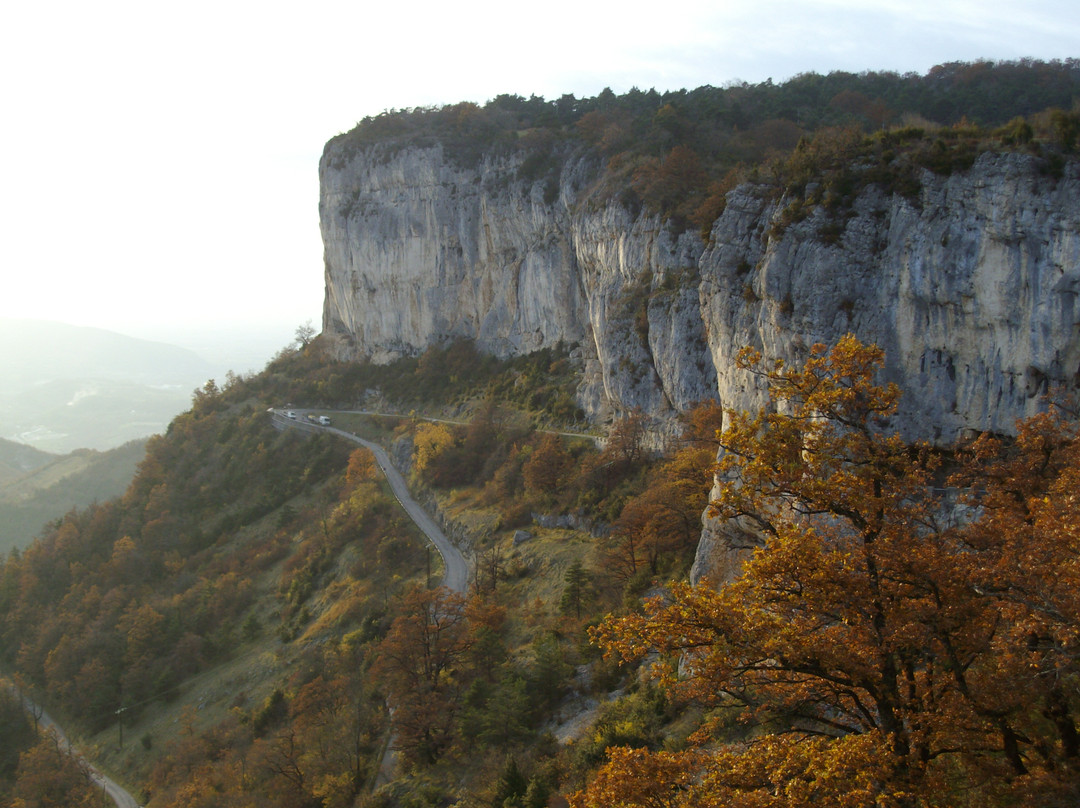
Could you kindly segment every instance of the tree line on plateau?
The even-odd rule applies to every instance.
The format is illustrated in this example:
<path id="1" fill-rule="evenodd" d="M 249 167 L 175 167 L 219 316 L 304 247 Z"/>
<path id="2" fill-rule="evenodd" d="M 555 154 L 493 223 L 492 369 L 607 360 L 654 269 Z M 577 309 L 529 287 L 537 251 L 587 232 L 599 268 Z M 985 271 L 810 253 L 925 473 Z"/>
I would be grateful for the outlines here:
<path id="1" fill-rule="evenodd" d="M 923 75 L 882 71 L 805 73 L 779 84 L 733 82 L 724 86 L 662 92 L 634 88 L 621 95 L 606 89 L 592 98 L 500 95 L 482 105 L 470 102 L 385 112 L 365 119 L 330 142 L 328 153 L 339 157 L 366 148 L 377 161 L 403 148 L 439 148 L 448 161 L 473 169 L 483 160 L 517 155 L 516 179 L 543 184 L 546 203 L 556 201 L 561 167 L 573 156 L 587 156 L 593 168 L 591 199 L 612 198 L 634 212 L 643 209 L 663 217 L 678 231 L 692 227 L 708 239 L 712 224 L 725 208 L 727 193 L 740 183 L 755 182 L 775 193 L 803 191 L 808 168 L 827 199 L 848 197 L 862 183 L 877 182 L 906 194 L 915 194 L 923 168 L 942 175 L 968 168 L 984 150 L 1020 150 L 1035 155 L 1044 171 L 1056 176 L 1080 136 L 1080 112 L 1075 103 L 1080 85 L 1080 60 L 1043 61 L 1026 60 L 941 64 Z"/>

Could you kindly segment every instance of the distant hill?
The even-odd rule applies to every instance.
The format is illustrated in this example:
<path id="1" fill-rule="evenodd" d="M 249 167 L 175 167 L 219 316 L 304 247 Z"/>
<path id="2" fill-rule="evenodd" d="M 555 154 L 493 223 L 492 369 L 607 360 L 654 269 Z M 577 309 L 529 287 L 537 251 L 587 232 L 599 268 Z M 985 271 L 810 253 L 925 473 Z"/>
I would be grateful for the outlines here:
<path id="1" fill-rule="evenodd" d="M 1080 723 L 1080 566 L 1074 552 L 1080 446 L 1073 430 L 1047 428 L 1032 445 L 973 466 L 965 486 L 995 510 L 953 506 L 933 485 L 943 453 L 886 441 L 900 419 L 882 417 L 893 394 L 861 383 L 873 353 L 848 345 L 827 359 L 810 342 L 898 321 L 919 371 L 907 392 L 923 410 L 933 390 L 963 391 L 963 374 L 984 367 L 986 310 L 1005 311 L 1003 290 L 1060 290 L 1053 317 L 1072 314 L 1080 173 L 1073 156 L 1080 112 L 1045 117 L 1026 146 L 1018 123 L 1002 134 L 974 135 L 944 118 L 921 134 L 891 124 L 880 102 L 904 112 L 903 94 L 809 76 L 778 85 L 662 96 L 608 91 L 575 114 L 571 95 L 548 107 L 508 96 L 480 116 L 474 106 L 414 111 L 443 118 L 441 133 L 386 114 L 336 143 L 369 149 L 373 171 L 477 178 L 414 218 L 405 209 L 417 193 L 386 194 L 379 218 L 343 182 L 341 226 L 327 231 L 390 233 L 391 213 L 413 239 L 431 210 L 460 211 L 459 226 L 430 230 L 439 272 L 467 256 L 492 255 L 476 290 L 495 277 L 513 299 L 506 316 L 469 319 L 479 306 L 461 306 L 442 322 L 549 324 L 571 296 L 549 290 L 589 289 L 577 346 L 570 341 L 499 360 L 446 332 L 386 365 L 338 362 L 327 341 L 284 351 L 262 373 L 202 393 L 158 440 L 123 498 L 67 513 L 18 557 L 0 557 L 0 662 L 70 721 L 102 764 L 147 796 L 152 805 L 567 805 L 562 795 L 585 787 L 577 803 L 1072 805 Z M 401 418 L 334 413 L 335 427 L 384 443 L 416 492 L 474 557 L 473 598 L 434 588 L 441 566 L 379 472 L 376 458 L 323 429 L 282 428 L 266 409 L 272 405 L 353 407 L 384 400 Z M 100 431 L 131 419 L 142 378 L 77 376 L 25 383 L 18 401 L 31 406 L 43 430 L 67 412 L 89 408 Z M 688 152 L 714 170 L 780 143 L 794 125 L 793 153 L 722 196 Z M 552 136 L 582 137 L 596 171 L 609 171 L 610 190 L 573 182 L 539 128 L 550 112 Z M 13 499 L 104 476 L 102 466 L 64 474 L 62 465 L 95 458 L 84 451 L 42 466 L 8 489 Z M 717 432 L 727 409 L 747 410 L 726 438 L 734 463 L 727 494 L 712 507 Z M 687 202 L 732 199 L 704 210 L 710 249 L 694 230 L 662 231 Z M 1023 401 L 1035 401 L 1051 362 L 998 373 Z M 581 429 L 579 405 L 612 422 L 603 445 L 532 428 Z M 969 168 L 977 150 L 1012 137 L 993 186 Z M 732 360 L 746 344 L 793 359 L 740 377 Z M 978 102 L 979 70 L 936 70 L 927 90 L 950 81 Z M 411 158 L 379 133 L 401 133 L 438 173 L 396 170 Z M 588 226 L 564 241 L 550 240 L 577 199 Z M 997 83 L 992 96 L 1040 98 L 1041 85 Z M 1025 364 L 1046 334 L 1073 333 L 1033 328 L 1015 354 Z M 868 132 L 849 138 L 845 110 L 865 109 Z M 492 224 L 469 248 L 439 236 Z M 535 151 L 512 160 L 483 160 L 521 142 Z M 360 165 L 361 157 L 327 152 L 322 167 Z M 993 284 L 1008 265 L 1038 282 Z M 468 426 L 422 420 L 419 413 L 471 418 Z M 884 286 L 888 266 L 903 266 L 905 286 Z M 956 341 L 961 309 L 971 312 L 967 336 Z M 385 288 L 405 289 L 404 273 L 386 277 Z M 965 256 L 991 256 L 963 275 Z M 510 116 L 514 106 L 538 106 L 537 115 Z"/>
<path id="2" fill-rule="evenodd" d="M 81 448 L 104 450 L 163 431 L 174 416 L 190 406 L 192 391 L 214 376 L 214 368 L 192 351 L 169 344 L 132 338 L 105 330 L 44 321 L 0 319 L 0 337 L 6 347 L 0 354 L 0 419 L 3 437 L 55 453 L 66 453 Z"/>
<path id="3" fill-rule="evenodd" d="M 56 455 L 41 451 L 25 444 L 14 442 L 0 438 L 0 486 L 11 480 L 20 477 L 56 459 Z"/>
<path id="4" fill-rule="evenodd" d="M 125 491 L 145 453 L 145 440 L 132 441 L 114 449 L 102 452 L 82 449 L 60 457 L 0 439 L 0 552 L 5 553 L 14 547 L 24 547 L 41 532 L 44 525 L 62 516 L 73 508 L 81 508 L 116 497 Z M 20 473 L 16 472 L 16 466 L 25 456 L 29 467 Z"/>
<path id="5" fill-rule="evenodd" d="M 0 355 L 0 375 L 6 382 L 38 383 L 64 378 L 97 378 L 153 384 L 182 383 L 201 378 L 210 371 L 210 365 L 193 351 L 170 344 L 139 339 L 106 330 L 37 320 L 0 319 L 0 339 L 6 348 Z"/>

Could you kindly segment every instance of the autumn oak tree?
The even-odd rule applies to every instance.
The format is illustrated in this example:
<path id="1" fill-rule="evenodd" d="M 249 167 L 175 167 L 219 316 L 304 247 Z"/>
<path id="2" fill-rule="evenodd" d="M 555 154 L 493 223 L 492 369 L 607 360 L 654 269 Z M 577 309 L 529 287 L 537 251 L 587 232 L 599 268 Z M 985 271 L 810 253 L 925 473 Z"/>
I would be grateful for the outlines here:
<path id="1" fill-rule="evenodd" d="M 384 682 L 394 717 L 393 722 L 398 748 L 411 760 L 432 764 L 442 755 L 451 743 L 455 715 L 463 687 L 457 672 L 471 645 L 465 597 L 441 587 L 433 590 L 415 588 L 405 596 L 400 616 L 395 619 L 380 646 L 375 672 Z"/>
<path id="2" fill-rule="evenodd" d="M 573 806 L 783 806 L 826 805 L 873 806 L 1076 804 L 1078 796 L 1077 676 L 1080 575 L 1080 447 L 1074 426 L 1046 415 L 1023 424 L 1015 441 L 982 440 L 963 454 L 957 499 L 942 492 L 939 454 L 924 444 L 908 445 L 888 429 L 900 391 L 874 382 L 884 355 L 848 336 L 831 349 L 817 345 L 801 370 L 764 362 L 751 351 L 740 355 L 740 366 L 766 377 L 772 404 L 757 414 L 730 413 L 721 441 L 715 515 L 751 526 L 761 542 L 737 579 L 725 585 L 675 585 L 667 597 L 648 601 L 644 613 L 609 619 L 593 633 L 606 652 L 630 661 L 657 650 L 668 663 L 653 667 L 677 695 L 723 711 L 738 710 L 750 728 L 733 737 L 705 726 L 685 753 L 614 750 L 594 781 L 572 799 Z"/>
<path id="3" fill-rule="evenodd" d="M 602 542 L 602 560 L 605 567 L 617 580 L 631 580 L 640 573 L 658 575 L 663 557 L 690 553 L 701 533 L 701 515 L 707 504 L 711 481 L 709 473 L 716 456 L 715 435 L 721 423 L 719 406 L 713 402 L 702 402 L 689 410 L 684 417 L 684 428 L 677 451 L 649 468 L 644 489 L 625 503 L 609 534 Z"/>

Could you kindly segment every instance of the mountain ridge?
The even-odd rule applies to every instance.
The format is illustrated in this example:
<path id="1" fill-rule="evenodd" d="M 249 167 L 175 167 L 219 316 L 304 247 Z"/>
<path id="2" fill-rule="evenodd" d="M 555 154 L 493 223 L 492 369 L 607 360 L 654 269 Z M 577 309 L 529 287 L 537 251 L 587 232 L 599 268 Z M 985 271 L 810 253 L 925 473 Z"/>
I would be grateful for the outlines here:
<path id="1" fill-rule="evenodd" d="M 130 337 L 115 331 L 87 326 L 77 326 L 55 321 L 12 318 L 0 318 L 0 338 L 8 345 L 32 346 L 33 351 L 19 350 L 5 351 L 0 358 L 0 371 L 9 383 L 13 378 L 22 383 L 35 383 L 56 378 L 101 378 L 159 383 L 185 382 L 205 376 L 210 370 L 210 365 L 193 351 L 166 343 Z"/>
<path id="2" fill-rule="evenodd" d="M 69 512 L 120 496 L 127 488 L 145 452 L 145 440 L 135 440 L 121 446 L 102 451 L 83 449 L 64 455 L 41 453 L 28 447 L 0 439 L 0 450 L 5 456 L 10 446 L 16 453 L 28 449 L 37 453 L 38 460 L 32 468 L 0 477 L 0 552 L 27 546 L 36 537 L 48 531 L 48 523 L 59 519 Z"/>
<path id="3" fill-rule="evenodd" d="M 726 699 L 758 694 L 738 683 L 719 704 L 690 702 L 590 645 L 607 613 L 639 619 L 646 598 L 659 609 L 698 559 L 732 550 L 706 514 L 724 407 L 758 411 L 768 392 L 731 360 L 747 344 L 797 369 L 819 342 L 852 331 L 884 341 L 886 376 L 907 385 L 906 410 L 887 425 L 946 445 L 967 430 L 1008 430 L 1007 418 L 1039 410 L 1051 383 L 1070 383 L 1075 362 L 1080 169 L 1048 125 L 975 136 L 968 125 L 944 125 L 930 132 L 820 133 L 715 193 L 679 183 L 678 115 L 652 104 L 683 99 L 634 96 L 650 109 L 641 154 L 611 147 L 637 135 L 607 93 L 565 126 L 595 111 L 577 151 L 516 153 L 471 105 L 445 112 L 452 139 L 408 131 L 402 139 L 363 143 L 365 132 L 333 139 L 322 159 L 327 297 L 323 336 L 283 350 L 261 374 L 203 386 L 148 450 L 124 496 L 65 513 L 22 553 L 0 558 L 0 657 L 92 737 L 104 759 L 141 786 L 143 804 L 491 806 L 608 805 L 582 796 L 609 755 L 681 754 L 698 728 L 742 754 L 748 735 L 796 725 L 799 708 L 836 724 L 828 704 L 798 693 L 748 730 Z M 382 397 L 401 406 L 396 418 L 333 412 L 334 428 L 380 442 L 445 519 L 472 562 L 469 598 L 431 587 L 434 562 L 365 453 L 323 431 L 275 430 L 268 407 L 359 406 Z M 1063 690 L 1008 711 L 1042 734 L 1005 739 L 985 720 L 972 757 L 1002 766 L 989 774 L 994 789 L 1018 747 L 1040 768 L 1056 723 L 1075 742 L 1076 695 Z M 798 597 L 809 558 L 809 586 L 843 597 L 864 553 L 814 555 L 815 532 L 793 528 L 801 555 L 782 557 L 770 598 Z M 954 588 L 940 557 L 966 565 L 977 552 L 928 558 L 896 553 L 896 604 L 922 597 L 919 562 L 978 611 L 975 632 L 1004 623 L 982 609 L 985 580 Z M 897 692 L 922 687 L 922 668 L 900 669 L 911 659 L 935 661 L 922 638 L 969 622 L 918 602 L 942 619 L 914 637 L 892 672 Z M 797 648 L 787 661 L 753 649 L 749 673 L 790 675 L 798 687 L 810 673 Z M 603 444 L 537 431 L 538 420 L 577 421 L 611 421 Z M 860 690 L 871 660 L 849 680 L 811 695 L 841 692 L 871 725 L 879 715 Z M 898 442 L 890 448 L 884 476 L 921 454 L 929 480 L 943 451 L 909 451 Z M 800 485 L 819 479 L 798 465 L 814 455 L 789 442 L 778 462 Z M 944 660 L 924 702 L 964 701 L 950 686 L 953 660 Z M 399 778 L 383 786 L 375 769 L 391 737 L 403 755 Z M 1075 504 L 1075 435 L 1063 502 L 1034 500 L 1055 517 Z M 766 639 L 798 632 L 798 604 L 758 632 Z M 814 638 L 849 630 L 843 609 L 822 611 Z M 1057 646 L 1022 637 L 1007 662 L 1023 673 L 1029 654 Z M 852 619 L 863 638 L 881 635 L 870 598 Z M 955 790 L 967 804 L 1017 804 L 958 782 Z M 1074 618 L 1059 658 L 1069 680 L 1076 677 Z M 835 646 L 823 669 L 862 660 L 852 642 Z M 550 734 L 571 713 L 589 717 L 574 739 Z M 858 769 L 860 751 L 843 756 L 876 789 L 888 765 Z M 818 770 L 804 766 L 790 783 L 800 794 L 819 784 Z M 842 792 L 853 780 L 826 760 L 819 770 Z M 758 797 L 772 800 L 784 786 L 754 775 Z M 427 422 L 416 415 L 427 407 L 468 423 Z M 873 743 L 881 734 L 840 731 L 838 740 Z M 944 727 L 945 756 L 956 746 L 956 721 Z M 1064 592 L 1075 619 L 1075 568 Z M 387 115 L 374 126 L 401 130 L 404 120 Z M 658 770 L 630 766 L 651 787 Z M 648 443 L 679 425 L 679 440 Z M 815 752 L 821 736 L 794 750 Z"/>

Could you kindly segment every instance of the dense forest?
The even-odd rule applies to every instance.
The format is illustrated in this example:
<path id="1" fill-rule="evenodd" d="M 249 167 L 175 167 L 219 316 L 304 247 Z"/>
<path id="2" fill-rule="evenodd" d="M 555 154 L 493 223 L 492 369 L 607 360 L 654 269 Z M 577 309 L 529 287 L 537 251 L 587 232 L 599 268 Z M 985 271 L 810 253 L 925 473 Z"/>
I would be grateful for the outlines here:
<path id="1" fill-rule="evenodd" d="M 768 379 L 778 407 L 734 416 L 724 431 L 714 401 L 686 413 L 682 438 L 659 452 L 649 449 L 639 416 L 614 423 L 602 444 L 535 428 L 544 411 L 513 403 L 534 365 L 490 360 L 463 343 L 382 369 L 343 364 L 322 357 L 318 341 L 280 356 L 261 375 L 196 390 L 193 408 L 155 441 L 125 497 L 66 517 L 0 566 L 0 639 L 4 665 L 128 776 L 152 805 L 560 805 L 815 805 L 1071 805 L 1079 794 L 1076 671 L 1078 442 L 1074 411 L 1058 408 L 1023 425 L 1016 440 L 987 437 L 949 451 L 905 444 L 882 428 L 901 393 L 874 383 L 883 355 L 850 339 L 816 349 L 804 368 L 776 367 L 749 353 L 740 361 Z M 376 473 L 372 455 L 327 434 L 275 430 L 264 405 L 299 392 L 335 389 L 344 408 L 369 398 L 381 379 L 389 389 L 430 392 L 383 403 L 406 414 L 381 418 L 357 414 L 347 425 L 379 439 L 410 464 L 413 482 L 471 542 L 472 579 L 466 594 L 438 588 L 433 561 Z M 684 583 L 709 495 L 718 444 L 726 448 L 712 510 L 744 522 L 761 546 L 739 579 L 719 587 Z M 5 788 L 23 794 L 33 771 L 66 764 L 13 723 Z M 434 393 L 447 370 L 474 394 L 470 409 Z M 470 414 L 460 423 L 427 420 L 416 411 L 447 403 Z M 408 777 L 386 780 L 379 771 L 387 759 Z M 572 731 L 574 716 L 587 720 L 588 732 Z"/>
<path id="2" fill-rule="evenodd" d="M 0 567 L 0 648 L 4 667 L 26 688 L 47 698 L 50 710 L 103 748 L 106 759 L 137 776 L 149 805 L 242 804 L 253 797 L 274 805 L 349 805 L 370 795 L 387 741 L 414 776 L 378 791 L 387 802 L 448 793 L 466 758 L 470 794 L 488 794 L 512 759 L 535 805 L 560 788 L 564 750 L 549 736 L 554 712 L 573 689 L 601 692 L 620 676 L 588 642 L 583 628 L 596 614 L 644 591 L 656 575 L 682 577 L 689 565 L 707 495 L 719 410 L 707 403 L 687 417 L 686 440 L 662 457 L 646 453 L 641 417 L 617 424 L 602 450 L 589 438 L 560 437 L 531 425 L 561 415 L 570 379 L 566 358 L 550 353 L 498 363 L 463 343 L 382 369 L 327 361 L 316 343 L 284 353 L 262 374 L 196 390 L 192 408 L 150 445 L 125 497 L 66 515 L 24 552 L 12 552 Z M 410 453 L 414 485 L 483 517 L 485 526 L 473 544 L 472 588 L 464 595 L 437 588 L 438 561 L 432 559 L 376 474 L 371 454 L 335 438 L 273 428 L 267 403 L 334 395 L 338 406 L 353 404 L 376 384 L 401 412 L 443 404 L 447 393 L 473 396 L 472 414 L 460 425 L 405 415 L 380 421 L 359 417 L 355 426 Z M 540 529 L 533 525 L 533 513 L 570 514 L 593 527 Z M 186 702 L 201 681 L 226 692 L 212 711 Z M 578 749 L 570 767 L 581 777 L 602 750 Z M 525 526 L 535 533 L 530 554 L 514 553 L 512 536 Z M 245 669 L 244 690 L 235 690 L 219 671 Z M 392 737 L 387 704 L 394 708 Z"/>
<path id="3" fill-rule="evenodd" d="M 0 534 L 0 551 L 5 553 L 13 547 L 24 547 L 39 533 L 43 524 L 60 517 L 68 510 L 112 498 L 125 490 L 144 451 L 145 439 L 139 439 L 106 451 L 78 450 L 67 455 L 45 455 L 41 464 L 31 471 L 18 470 L 9 475 L 0 474 L 0 519 L 4 528 Z"/>
<path id="4" fill-rule="evenodd" d="M 394 110 L 366 119 L 333 141 L 359 149 L 375 147 L 383 155 L 400 148 L 438 145 L 449 159 L 465 167 L 500 156 L 516 155 L 522 180 L 544 180 L 553 195 L 559 173 L 569 157 L 586 155 L 595 162 L 598 180 L 592 192 L 615 197 L 630 209 L 646 208 L 670 219 L 676 227 L 696 226 L 706 237 L 713 221 L 722 212 L 726 193 L 745 180 L 773 185 L 778 191 L 803 190 L 810 179 L 823 180 L 823 202 L 838 207 L 864 184 L 881 183 L 911 196 L 917 192 L 920 168 L 943 174 L 968 168 L 983 149 L 1024 148 L 1043 157 L 1047 173 L 1059 172 L 1063 154 L 1074 150 L 1080 130 L 1080 60 L 1060 61 L 945 63 L 922 75 L 884 72 L 803 74 L 783 83 L 736 84 L 666 92 L 633 90 L 619 96 L 608 89 L 591 98 L 501 95 L 482 105 L 467 102 L 441 107 Z"/>
<path id="5" fill-rule="evenodd" d="M 50 736 L 38 733 L 31 715 L 7 688 L 0 690 L 0 804 L 17 808 L 28 806 L 84 808 L 101 805 L 101 793 L 92 785 L 86 767 L 71 756 Z"/>
<path id="6" fill-rule="evenodd" d="M 513 808 L 629 806 L 946 806 L 1075 805 L 1080 798 L 1079 655 L 1080 444 L 1074 402 L 1057 397 L 1012 437 L 985 435 L 948 448 L 905 444 L 887 426 L 903 391 L 879 383 L 882 353 L 851 338 L 813 348 L 804 366 L 787 367 L 746 351 L 739 364 L 768 384 L 773 404 L 759 413 L 727 413 L 713 400 L 689 408 L 664 442 L 638 412 L 601 427 L 586 422 L 573 397 L 581 373 L 568 346 L 500 361 L 461 341 L 383 366 L 337 361 L 318 338 L 299 336 L 258 374 L 209 382 L 194 392 L 191 408 L 151 441 L 126 493 L 46 524 L 34 544 L 0 560 L 0 671 L 50 709 L 89 754 L 149 806 L 445 806 Z M 820 202 L 840 209 L 859 183 L 874 182 L 908 194 L 919 170 L 962 171 L 981 149 L 1027 149 L 1055 171 L 1055 159 L 1077 146 L 1079 64 L 1073 62 L 947 64 L 924 76 L 867 73 L 799 76 L 787 83 L 549 100 L 504 95 L 487 103 L 385 113 L 340 137 L 373 150 L 437 143 L 456 161 L 515 155 L 525 179 L 553 177 L 574 154 L 597 165 L 596 190 L 705 231 L 731 185 L 751 175 L 782 190 L 825 178 Z M 6 688 L 0 692 L 0 806 L 90 804 L 88 773 L 36 730 Z M 267 409 L 294 405 L 329 413 L 335 426 L 381 443 L 471 560 L 467 592 L 439 587 L 440 562 L 396 501 L 369 452 L 324 430 L 277 429 Z M 736 526 L 746 543 L 741 576 L 687 584 L 705 513 Z"/>

